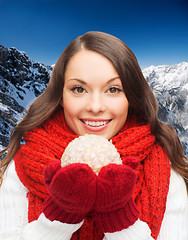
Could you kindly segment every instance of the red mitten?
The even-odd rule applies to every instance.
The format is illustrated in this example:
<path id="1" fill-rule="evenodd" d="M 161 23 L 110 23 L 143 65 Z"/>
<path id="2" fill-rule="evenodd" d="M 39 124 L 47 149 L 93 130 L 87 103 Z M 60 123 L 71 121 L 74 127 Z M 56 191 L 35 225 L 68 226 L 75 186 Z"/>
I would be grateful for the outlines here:
<path id="1" fill-rule="evenodd" d="M 139 162 L 138 158 L 137 158 L 133 156 L 130 156 L 126 157 L 126 158 L 122 160 L 123 165 L 126 165 L 130 167 L 134 170 L 136 170 L 140 162 Z"/>
<path id="2" fill-rule="evenodd" d="M 97 176 L 93 171 L 87 164 L 75 163 L 62 168 L 60 161 L 56 161 L 47 166 L 44 172 L 44 179 L 48 189 L 50 195 L 43 204 L 43 211 L 46 217 L 52 221 L 57 220 L 66 223 L 70 223 L 72 224 L 81 222 L 93 206 L 96 196 L 96 180 Z"/>
<path id="3" fill-rule="evenodd" d="M 99 229 L 103 232 L 114 232 L 122 230 L 127 228 L 135 222 L 138 218 L 139 213 L 135 204 L 132 199 L 132 195 L 136 184 L 136 179 L 137 179 L 135 171 L 130 167 L 125 165 L 109 164 L 101 169 L 98 176 L 97 183 L 96 202 L 95 200 L 93 215 L 95 222 Z"/>

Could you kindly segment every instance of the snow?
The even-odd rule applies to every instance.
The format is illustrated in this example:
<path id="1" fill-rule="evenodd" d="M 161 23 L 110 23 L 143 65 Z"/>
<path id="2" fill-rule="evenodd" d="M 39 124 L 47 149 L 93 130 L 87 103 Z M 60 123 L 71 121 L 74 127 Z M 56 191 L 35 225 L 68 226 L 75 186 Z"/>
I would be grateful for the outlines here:
<path id="1" fill-rule="evenodd" d="M 24 108 L 28 108 L 29 105 L 34 101 L 36 97 L 33 91 L 28 90 L 30 89 L 24 88 L 25 92 L 23 100 L 21 100 L 17 95 L 16 97 L 17 101 L 19 104 L 20 105 L 24 107 Z"/>
<path id="2" fill-rule="evenodd" d="M 0 111 L 4 111 L 2 112 L 6 111 L 10 111 L 9 110 L 5 104 L 4 106 L 1 102 L 0 104 Z"/>

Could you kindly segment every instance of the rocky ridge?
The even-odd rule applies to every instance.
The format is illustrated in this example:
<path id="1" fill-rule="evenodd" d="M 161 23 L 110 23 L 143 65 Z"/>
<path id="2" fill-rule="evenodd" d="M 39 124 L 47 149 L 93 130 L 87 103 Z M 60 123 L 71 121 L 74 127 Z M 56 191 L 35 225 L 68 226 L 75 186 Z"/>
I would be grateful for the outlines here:
<path id="1" fill-rule="evenodd" d="M 42 93 L 46 87 L 48 83 L 52 68 L 51 66 L 46 66 L 29 58 L 25 52 L 19 51 L 15 48 L 6 48 L 0 45 L 0 149 L 1 149 L 8 145 L 10 133 L 11 129 L 16 125 L 17 121 L 21 118 L 24 111 L 34 99 Z"/>

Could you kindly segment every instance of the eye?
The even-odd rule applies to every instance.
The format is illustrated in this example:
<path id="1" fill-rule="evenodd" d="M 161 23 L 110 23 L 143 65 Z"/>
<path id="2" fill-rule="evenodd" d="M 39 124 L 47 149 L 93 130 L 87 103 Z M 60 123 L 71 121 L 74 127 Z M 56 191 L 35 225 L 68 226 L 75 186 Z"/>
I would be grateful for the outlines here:
<path id="1" fill-rule="evenodd" d="M 80 93 L 80 94 L 85 92 L 85 89 L 84 88 L 80 86 L 75 86 L 77 87 L 73 87 L 71 90 L 76 93 Z"/>
<path id="2" fill-rule="evenodd" d="M 119 88 L 115 87 L 110 87 L 108 90 L 108 92 L 113 94 L 119 92 L 123 91 Z"/>

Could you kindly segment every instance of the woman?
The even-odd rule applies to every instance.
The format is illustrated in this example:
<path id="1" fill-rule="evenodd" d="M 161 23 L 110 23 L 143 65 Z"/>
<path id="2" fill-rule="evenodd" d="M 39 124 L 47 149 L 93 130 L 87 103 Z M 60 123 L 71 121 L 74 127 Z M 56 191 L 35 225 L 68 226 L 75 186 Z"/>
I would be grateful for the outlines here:
<path id="1" fill-rule="evenodd" d="M 152 92 L 144 77 L 133 53 L 122 41 L 108 34 L 97 32 L 88 32 L 72 41 L 64 51 L 58 60 L 54 68 L 46 91 L 34 101 L 24 119 L 16 126 L 12 132 L 7 154 L 1 165 L 4 172 L 2 185 L 0 189 L 0 210 L 1 214 L 0 223 L 1 227 L 0 232 L 1 239 L 40 239 L 44 237 L 51 240 L 64 239 L 106 239 L 111 240 L 115 239 L 144 240 L 154 239 L 163 240 L 183 240 L 188 239 L 188 201 L 186 188 L 188 187 L 188 165 L 182 147 L 175 131 L 172 127 L 161 122 L 157 118 L 158 105 Z M 124 165 L 110 164 L 102 168 L 98 176 L 85 164 L 71 164 L 63 169 L 60 165 L 61 156 L 69 143 L 79 135 L 94 134 L 110 139 L 117 149 Z M 19 144 L 23 137 L 25 145 Z"/>

